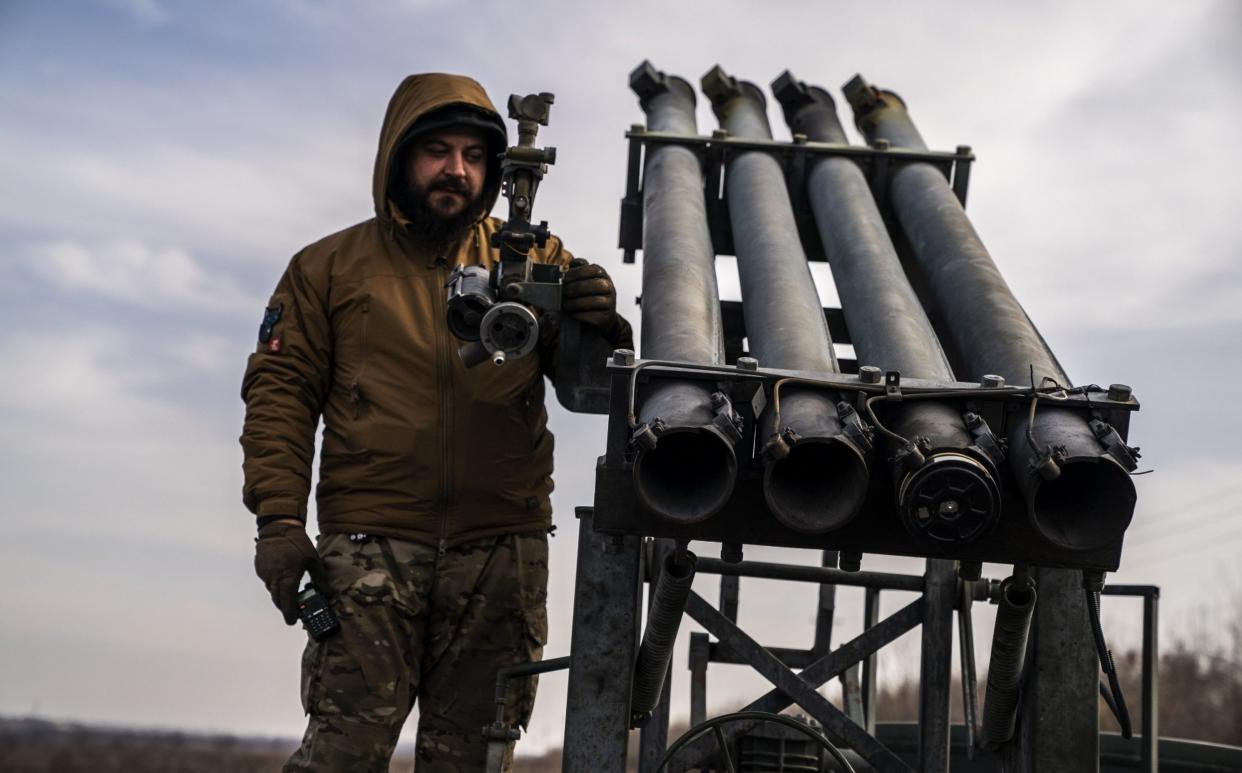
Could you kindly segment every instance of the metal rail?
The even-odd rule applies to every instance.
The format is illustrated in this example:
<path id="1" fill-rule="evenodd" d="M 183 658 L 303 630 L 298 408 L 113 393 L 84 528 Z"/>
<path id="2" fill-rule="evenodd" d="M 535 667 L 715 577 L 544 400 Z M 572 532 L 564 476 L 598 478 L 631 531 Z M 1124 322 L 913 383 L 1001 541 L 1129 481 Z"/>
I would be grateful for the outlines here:
<path id="1" fill-rule="evenodd" d="M 923 576 L 869 571 L 849 572 L 833 568 L 748 561 L 731 563 L 716 559 L 700 557 L 697 561 L 697 568 L 700 573 L 818 583 L 831 583 L 835 585 L 919 592 L 924 590 Z"/>

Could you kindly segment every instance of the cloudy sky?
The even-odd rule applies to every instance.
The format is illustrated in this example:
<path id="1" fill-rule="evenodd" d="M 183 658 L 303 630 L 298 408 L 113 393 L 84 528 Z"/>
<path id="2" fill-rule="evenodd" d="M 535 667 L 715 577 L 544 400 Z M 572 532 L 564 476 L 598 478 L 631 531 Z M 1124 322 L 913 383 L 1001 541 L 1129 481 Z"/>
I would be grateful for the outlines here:
<path id="1" fill-rule="evenodd" d="M 509 92 L 553 91 L 558 98 L 544 139 L 560 151 L 537 206 L 573 250 L 608 267 L 633 320 L 641 269 L 622 265 L 615 241 L 624 177 L 624 129 L 642 118 L 625 76 L 643 58 L 694 81 L 714 64 L 764 85 L 785 69 L 835 92 L 855 71 L 902 94 L 932 148 L 971 144 L 977 155 L 969 211 L 1011 284 L 1076 382 L 1131 383 L 1143 405 L 1130 437 L 1155 473 L 1137 479 L 1141 498 L 1119 580 L 1163 585 L 1165 633 L 1211 630 L 1211 617 L 1237 607 L 1242 596 L 1239 451 L 1242 314 L 1242 154 L 1235 139 L 1242 117 L 1242 6 L 1236 2 L 965 3 L 719 2 L 527 3 L 229 1 L 206 4 L 143 0 L 46 3 L 0 2 L 0 542 L 0 713 L 293 736 L 304 726 L 295 691 L 302 631 L 284 628 L 251 569 L 253 521 L 240 505 L 240 377 L 265 300 L 290 256 L 305 243 L 370 216 L 370 176 L 377 132 L 388 97 L 402 75 L 429 70 L 472 73 L 499 103 Z M 602 420 L 553 409 L 559 444 L 549 657 L 568 652 L 575 531 L 572 507 L 591 500 L 592 461 L 602 448 Z M 814 591 L 744 583 L 742 622 L 778 631 L 771 645 L 809 646 Z M 560 741 L 564 676 L 546 677 L 528 750 Z M 716 667 L 709 688 L 712 705 L 735 703 L 760 687 L 735 667 Z M 1137 641 L 1132 612 L 1122 601 L 1107 612 L 1118 648 Z M 841 636 L 855 631 L 860 599 L 843 591 Z M 679 706 L 685 706 L 684 649 L 675 662 Z M 868 559 L 867 566 L 918 569 L 918 562 Z M 699 106 L 702 133 L 716 126 L 706 105 Z M 824 298 L 834 298 L 826 271 L 818 272 Z M 816 555 L 783 552 L 783 559 L 814 562 Z M 776 136 L 788 134 L 774 108 Z"/>

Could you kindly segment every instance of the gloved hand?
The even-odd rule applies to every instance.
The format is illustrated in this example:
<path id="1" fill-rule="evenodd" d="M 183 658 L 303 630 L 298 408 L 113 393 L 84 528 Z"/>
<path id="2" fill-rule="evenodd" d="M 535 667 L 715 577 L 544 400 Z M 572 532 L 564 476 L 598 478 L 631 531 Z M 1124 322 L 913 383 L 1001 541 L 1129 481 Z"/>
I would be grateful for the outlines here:
<path id="1" fill-rule="evenodd" d="M 296 521 L 276 521 L 260 527 L 256 543 L 255 566 L 257 575 L 265 584 L 275 605 L 283 614 L 286 624 L 292 625 L 299 619 L 298 606 L 299 583 L 304 572 L 309 572 L 313 583 L 323 592 L 327 589 L 326 574 L 317 551 L 301 523 Z"/>
<path id="2" fill-rule="evenodd" d="M 574 258 L 562 277 L 563 291 L 562 312 L 571 316 L 583 323 L 593 325 L 607 331 L 614 329 L 619 321 L 616 312 L 616 290 L 605 269 L 582 258 Z"/>

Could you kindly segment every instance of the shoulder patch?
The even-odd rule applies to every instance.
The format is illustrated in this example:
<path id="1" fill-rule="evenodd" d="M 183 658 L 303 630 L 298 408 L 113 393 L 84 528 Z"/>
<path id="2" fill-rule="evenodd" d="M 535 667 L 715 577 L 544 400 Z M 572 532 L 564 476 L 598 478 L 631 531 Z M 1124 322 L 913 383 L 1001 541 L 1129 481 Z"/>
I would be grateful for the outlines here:
<path id="1" fill-rule="evenodd" d="M 259 330 L 258 339 L 260 343 L 268 343 L 272 338 L 275 326 L 281 318 L 283 308 L 283 304 L 279 304 L 274 307 L 266 307 Z"/>

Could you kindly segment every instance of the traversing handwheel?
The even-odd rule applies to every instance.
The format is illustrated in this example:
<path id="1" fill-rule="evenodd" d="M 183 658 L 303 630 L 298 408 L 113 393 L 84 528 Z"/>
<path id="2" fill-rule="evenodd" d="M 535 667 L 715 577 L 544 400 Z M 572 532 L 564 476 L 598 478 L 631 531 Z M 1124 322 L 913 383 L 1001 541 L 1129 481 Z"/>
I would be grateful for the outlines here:
<path id="1" fill-rule="evenodd" d="M 845 773 L 857 773 L 838 748 L 821 733 L 802 721 L 786 715 L 757 711 L 741 711 L 712 718 L 690 729 L 668 748 L 657 768 L 657 773 L 663 773 L 679 751 L 690 743 L 707 733 L 713 733 L 726 770 L 730 773 L 738 773 L 729 751 L 727 738 L 722 727 L 728 724 L 738 722 L 768 722 L 785 725 L 803 734 L 829 753 Z"/>

